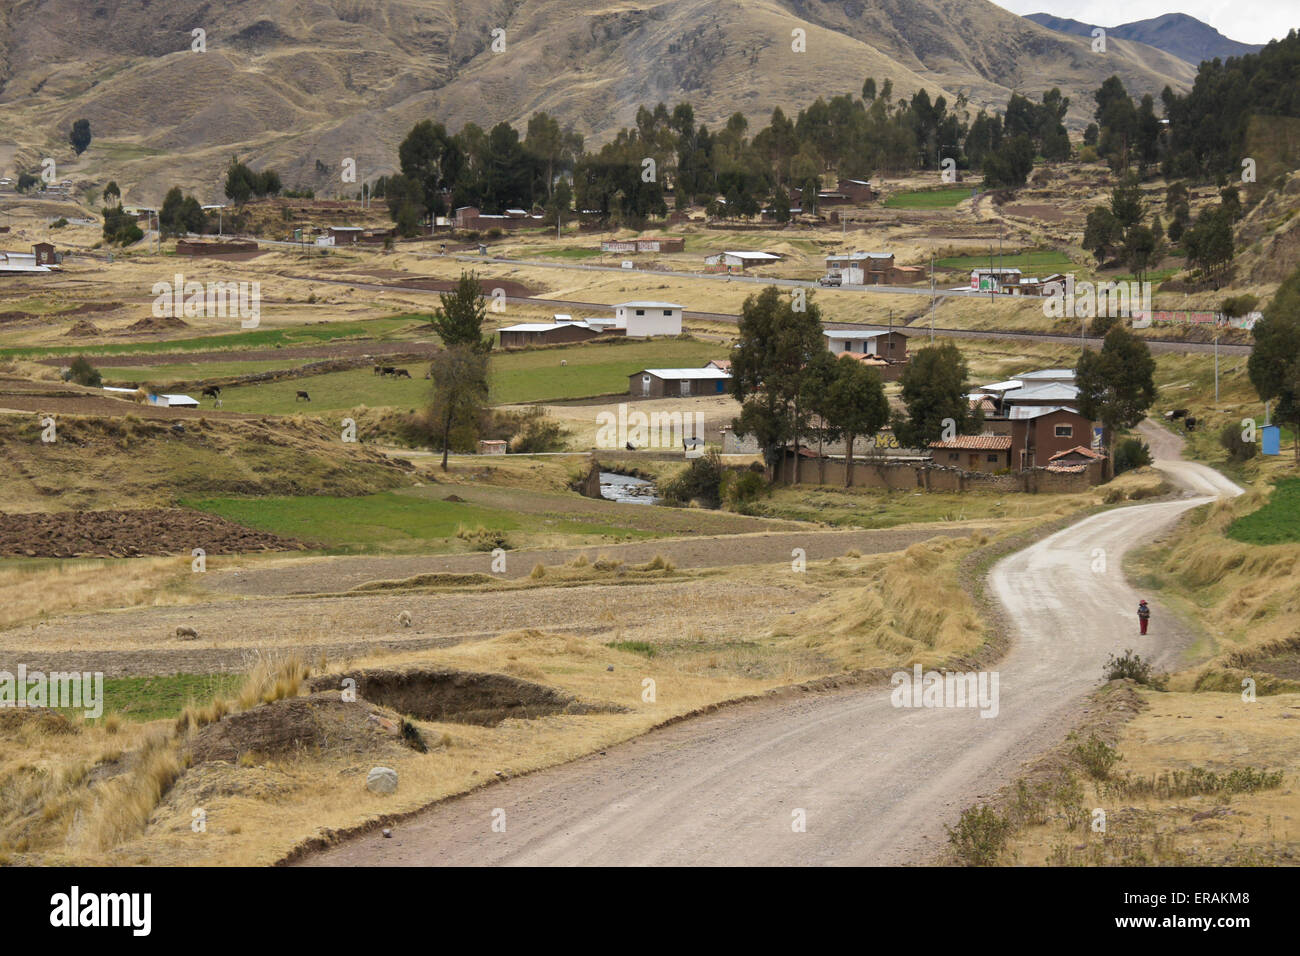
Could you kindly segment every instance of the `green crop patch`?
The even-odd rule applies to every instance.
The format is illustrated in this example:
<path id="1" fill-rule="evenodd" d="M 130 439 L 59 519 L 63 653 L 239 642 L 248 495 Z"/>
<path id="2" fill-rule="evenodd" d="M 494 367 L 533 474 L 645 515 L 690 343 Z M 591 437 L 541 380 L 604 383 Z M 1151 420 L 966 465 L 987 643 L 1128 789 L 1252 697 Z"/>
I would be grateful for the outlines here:
<path id="1" fill-rule="evenodd" d="M 1300 478 L 1285 478 L 1275 483 L 1273 492 L 1268 502 L 1260 508 L 1235 520 L 1227 529 L 1227 536 L 1235 540 L 1253 544 L 1266 545 L 1300 542 Z"/>
<path id="2" fill-rule="evenodd" d="M 954 207 L 964 200 L 971 197 L 971 189 L 967 187 L 932 190 L 919 190 L 899 193 L 889 197 L 884 204 L 886 208 L 913 209 L 938 209 Z"/>

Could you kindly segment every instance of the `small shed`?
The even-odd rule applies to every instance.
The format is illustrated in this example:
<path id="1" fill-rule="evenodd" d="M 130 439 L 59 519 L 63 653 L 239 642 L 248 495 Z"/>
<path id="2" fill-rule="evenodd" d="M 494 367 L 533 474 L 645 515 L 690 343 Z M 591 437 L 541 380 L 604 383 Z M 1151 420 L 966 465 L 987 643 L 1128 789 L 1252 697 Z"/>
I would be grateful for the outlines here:
<path id="1" fill-rule="evenodd" d="M 499 330 L 501 348 L 510 348 L 578 342 L 590 340 L 600 334 L 599 330 L 590 326 L 586 322 L 563 321 L 550 323 L 523 323 L 505 327 Z"/>
<path id="2" fill-rule="evenodd" d="M 505 455 L 507 452 L 507 442 L 503 440 L 480 440 L 478 443 L 478 453 L 481 455 Z"/>
<path id="3" fill-rule="evenodd" d="M 732 378 L 730 372 L 715 368 L 644 369 L 629 376 L 629 394 L 634 397 L 648 398 L 683 397 L 726 394 L 726 382 Z"/>

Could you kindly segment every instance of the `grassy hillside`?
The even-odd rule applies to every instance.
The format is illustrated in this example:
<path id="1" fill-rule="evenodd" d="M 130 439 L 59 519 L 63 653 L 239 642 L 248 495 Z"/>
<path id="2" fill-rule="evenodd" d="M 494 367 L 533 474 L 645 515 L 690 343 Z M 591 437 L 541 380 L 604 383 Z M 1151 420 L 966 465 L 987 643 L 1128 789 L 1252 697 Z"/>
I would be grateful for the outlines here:
<path id="1" fill-rule="evenodd" d="M 632 121 L 638 106 L 687 99 L 710 128 L 738 109 L 755 121 L 779 106 L 792 115 L 817 97 L 859 90 L 864 76 L 890 80 L 899 95 L 925 88 L 952 101 L 964 90 L 974 106 L 1004 106 L 1012 88 L 1029 93 L 1057 86 L 1072 99 L 1071 124 L 1079 128 L 1089 120 L 1091 93 L 1113 72 L 1137 93 L 1187 87 L 1193 75 L 1189 64 L 1149 47 L 1116 39 L 1104 59 L 1090 54 L 1086 40 L 1055 33 L 982 0 L 862 0 L 858 2 L 670 0 L 643 8 L 601 0 L 524 0 L 504 6 L 488 0 L 383 0 L 361 5 L 344 0 L 285 0 L 271 5 L 181 0 L 164 5 L 115 4 L 112 16 L 88 16 L 79 0 L 19 4 L 0 25 L 0 96 L 16 164 L 28 168 L 53 155 L 63 175 L 100 184 L 114 178 L 126 188 L 128 202 L 157 202 L 172 182 L 214 199 L 231 152 L 279 169 L 288 184 L 338 192 L 340 157 L 352 157 L 367 177 L 395 172 L 397 144 L 416 121 L 433 116 L 455 130 L 471 120 L 485 128 L 504 120 L 521 125 L 532 111 L 546 110 L 598 143 Z M 79 160 L 67 146 L 66 131 L 77 118 L 89 118 L 95 140 Z M 191 30 L 205 28 L 206 51 L 194 52 Z M 792 30 L 805 31 L 807 52 L 792 51 Z M 505 30 L 506 51 L 492 51 L 492 29 Z"/>

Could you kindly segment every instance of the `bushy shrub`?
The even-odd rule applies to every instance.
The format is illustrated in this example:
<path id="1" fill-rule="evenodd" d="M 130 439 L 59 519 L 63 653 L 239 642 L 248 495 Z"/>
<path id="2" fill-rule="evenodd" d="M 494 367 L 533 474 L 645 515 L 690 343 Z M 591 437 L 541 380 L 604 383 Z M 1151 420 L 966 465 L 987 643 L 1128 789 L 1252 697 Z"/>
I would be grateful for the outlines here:
<path id="1" fill-rule="evenodd" d="M 1129 649 L 1122 656 L 1110 655 L 1103 669 L 1105 680 L 1130 679 L 1140 684 L 1162 690 L 1166 682 L 1165 676 L 1153 672 L 1152 663 Z"/>
<path id="2" fill-rule="evenodd" d="M 1118 475 L 1132 469 L 1152 464 L 1153 460 L 1148 445 L 1134 436 L 1123 440 L 1116 446 L 1114 464 L 1114 473 Z"/>
<path id="3" fill-rule="evenodd" d="M 1254 441 L 1246 441 L 1243 436 L 1241 424 L 1230 422 L 1225 424 L 1220 433 L 1219 440 L 1220 444 L 1228 453 L 1231 460 L 1239 462 L 1244 462 L 1257 455 L 1259 451 L 1258 443 Z"/>
<path id="4" fill-rule="evenodd" d="M 702 457 L 693 460 L 691 464 L 665 483 L 659 491 L 665 504 L 684 505 L 696 500 L 711 508 L 716 508 L 721 504 L 723 469 L 720 457 L 716 450 L 709 448 Z"/>
<path id="5" fill-rule="evenodd" d="M 85 356 L 77 356 L 70 364 L 70 380 L 80 385 L 92 387 L 102 387 L 102 374 L 94 368 Z"/>
<path id="6" fill-rule="evenodd" d="M 986 804 L 964 810 L 956 827 L 947 829 L 949 841 L 957 858 L 966 866 L 991 866 L 997 863 L 1003 852 L 1011 828 L 1009 821 Z"/>

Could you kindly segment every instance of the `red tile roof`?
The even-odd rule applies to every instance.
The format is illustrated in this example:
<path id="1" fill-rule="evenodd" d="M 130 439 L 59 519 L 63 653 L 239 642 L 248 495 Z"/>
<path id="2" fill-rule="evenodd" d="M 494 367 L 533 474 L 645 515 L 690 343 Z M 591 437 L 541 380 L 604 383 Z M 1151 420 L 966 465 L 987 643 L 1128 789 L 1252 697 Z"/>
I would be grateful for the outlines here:
<path id="1" fill-rule="evenodd" d="M 1081 445 L 1064 451 L 1059 452 L 1051 457 L 1049 461 L 1055 461 L 1070 455 L 1077 454 L 1093 460 L 1100 460 L 1106 456 L 1089 448 Z"/>
<path id="2" fill-rule="evenodd" d="M 1011 449 L 1012 443 L 1012 436 L 983 434 L 981 435 L 966 435 L 958 436 L 951 440 L 931 443 L 928 448 L 935 449 L 962 450 L 996 450 L 1007 451 Z"/>

